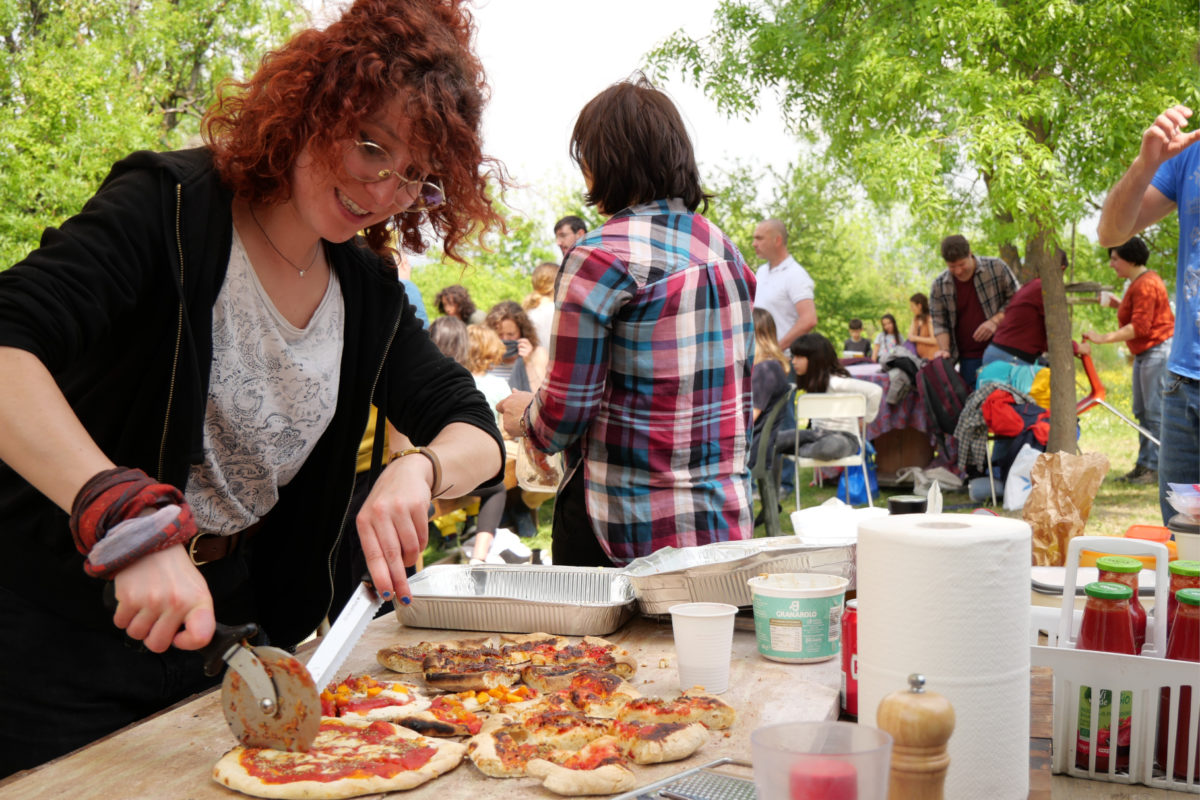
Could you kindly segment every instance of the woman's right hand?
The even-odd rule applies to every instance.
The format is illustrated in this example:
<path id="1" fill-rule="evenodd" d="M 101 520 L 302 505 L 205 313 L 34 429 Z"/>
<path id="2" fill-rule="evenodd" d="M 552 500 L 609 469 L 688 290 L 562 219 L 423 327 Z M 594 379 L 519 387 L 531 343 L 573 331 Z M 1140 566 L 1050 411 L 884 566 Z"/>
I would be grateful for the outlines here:
<path id="1" fill-rule="evenodd" d="M 144 556 L 118 573 L 113 581 L 118 606 L 113 618 L 114 624 L 132 638 L 143 642 L 151 652 L 161 653 L 173 646 L 183 650 L 197 650 L 210 642 L 215 626 L 212 599 L 204 578 L 192 562 L 184 545 L 178 545 Z"/>

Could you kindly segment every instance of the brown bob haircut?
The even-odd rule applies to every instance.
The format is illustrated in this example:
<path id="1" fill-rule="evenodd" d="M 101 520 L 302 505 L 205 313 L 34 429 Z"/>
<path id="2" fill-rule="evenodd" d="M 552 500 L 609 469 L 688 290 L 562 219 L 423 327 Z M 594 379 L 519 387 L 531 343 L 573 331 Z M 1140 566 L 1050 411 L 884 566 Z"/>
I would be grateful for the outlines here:
<path id="1" fill-rule="evenodd" d="M 709 196 L 702 188 L 691 142 L 682 119 L 670 98 L 655 88 L 642 74 L 613 85 L 588 102 L 579 115 L 571 136 L 570 155 L 576 164 L 590 174 L 593 183 L 585 199 L 603 213 L 612 214 L 632 205 L 670 198 L 681 198 L 689 211 L 706 210 Z"/>
<path id="2" fill-rule="evenodd" d="M 287 201 L 292 194 L 292 169 L 307 147 L 317 167 L 340 174 L 345 144 L 361 137 L 361 124 L 398 98 L 404 103 L 408 143 L 417 169 L 442 183 L 446 203 L 427 212 L 404 212 L 363 232 L 368 246 L 377 253 L 388 254 L 392 226 L 406 251 L 423 252 L 427 245 L 420 232 L 426 214 L 431 228 L 442 239 L 446 256 L 465 264 L 457 249 L 464 241 L 501 221 L 485 191 L 493 174 L 503 181 L 502 168 L 481 151 L 481 119 L 488 92 L 482 65 L 471 49 L 473 22 L 462 0 L 356 0 L 336 22 L 323 29 L 307 29 L 297 34 L 280 49 L 267 54 L 255 74 L 244 83 L 225 83 L 202 125 L 219 173 L 238 198 L 271 205 Z"/>

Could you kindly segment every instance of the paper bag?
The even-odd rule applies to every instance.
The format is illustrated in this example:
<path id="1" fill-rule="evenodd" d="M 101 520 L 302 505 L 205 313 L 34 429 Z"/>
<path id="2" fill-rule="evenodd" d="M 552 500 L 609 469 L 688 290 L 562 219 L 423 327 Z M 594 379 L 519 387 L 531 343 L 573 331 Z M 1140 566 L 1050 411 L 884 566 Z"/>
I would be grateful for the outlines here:
<path id="1" fill-rule="evenodd" d="M 1109 468 L 1108 459 L 1101 453 L 1078 455 L 1061 452 L 1039 454 L 1031 472 L 1032 487 L 1023 509 L 1023 517 L 1032 529 L 1032 565 L 1037 566 L 1063 566 L 1069 540 L 1083 533 L 1097 490 Z"/>

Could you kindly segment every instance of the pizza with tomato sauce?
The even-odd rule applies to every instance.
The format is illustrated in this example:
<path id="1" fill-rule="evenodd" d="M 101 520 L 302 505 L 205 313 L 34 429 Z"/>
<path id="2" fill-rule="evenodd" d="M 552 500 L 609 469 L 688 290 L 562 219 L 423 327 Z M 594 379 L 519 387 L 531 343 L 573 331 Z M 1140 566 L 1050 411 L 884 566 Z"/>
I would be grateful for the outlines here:
<path id="1" fill-rule="evenodd" d="M 589 716 L 579 711 L 552 709 L 525 712 L 514 722 L 490 721 L 468 744 L 468 755 L 477 768 L 486 775 L 503 778 L 530 776 L 541 778 L 546 788 L 563 795 L 601 794 L 621 791 L 634 785 L 630 764 L 653 764 L 684 759 L 696 752 L 708 739 L 708 730 L 698 723 L 626 723 Z"/>
<path id="2" fill-rule="evenodd" d="M 215 766 L 212 774 L 215 781 L 227 787 L 251 796 L 289 800 L 330 800 L 412 789 L 458 766 L 467 746 L 454 742 L 431 740 L 394 723 L 378 720 L 372 722 L 325 717 L 311 749 L 305 753 L 239 746 L 226 753 Z"/>
<path id="3" fill-rule="evenodd" d="M 348 676 L 344 681 L 329 684 L 320 696 L 323 717 L 336 717 L 366 719 L 379 719 L 396 721 L 428 707 L 429 701 L 415 687 L 405 683 L 392 681 L 380 681 L 368 675 Z"/>
<path id="4" fill-rule="evenodd" d="M 447 691 L 486 691 L 493 688 L 510 687 L 522 680 L 522 670 L 538 679 L 545 676 L 540 684 L 525 681 L 540 691 L 563 689 L 570 676 L 580 669 L 606 670 L 627 679 L 636 672 L 636 661 L 628 650 L 598 637 L 586 637 L 574 644 L 563 637 L 542 633 L 524 635 L 503 635 L 497 641 L 491 638 L 393 646 L 377 651 L 378 662 L 390 670 L 406 674 L 422 672 L 427 686 Z M 551 688 L 551 680 L 559 683 Z"/>
<path id="5" fill-rule="evenodd" d="M 629 700 L 618 712 L 617 717 L 620 721 L 649 723 L 656 722 L 697 722 L 712 730 L 722 730 L 732 726 L 735 716 L 735 710 L 720 698 L 697 691 L 695 687 L 674 699 L 655 697 L 646 697 Z"/>

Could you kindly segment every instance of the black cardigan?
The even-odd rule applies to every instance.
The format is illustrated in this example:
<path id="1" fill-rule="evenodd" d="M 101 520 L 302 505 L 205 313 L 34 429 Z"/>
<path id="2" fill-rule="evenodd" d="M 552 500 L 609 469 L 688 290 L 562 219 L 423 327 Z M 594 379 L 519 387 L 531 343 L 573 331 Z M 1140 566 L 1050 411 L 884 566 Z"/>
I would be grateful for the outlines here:
<path id="1" fill-rule="evenodd" d="M 117 465 L 141 468 L 156 479 L 183 488 L 190 465 L 202 459 L 202 430 L 211 361 L 212 307 L 224 279 L 232 240 L 231 191 L 221 183 L 206 148 L 166 153 L 138 152 L 116 164 L 99 191 L 76 216 L 44 233 L 39 249 L 0 276 L 0 345 L 28 350 L 47 366 L 90 435 Z M 340 283 L 346 314 L 337 408 L 330 425 L 253 540 L 243 573 L 226 565 L 202 569 L 210 581 L 251 582 L 257 620 L 276 645 L 291 646 L 313 631 L 327 612 L 332 594 L 331 561 L 341 535 L 355 535 L 353 521 L 346 519 L 354 478 L 357 451 L 372 400 L 385 409 L 387 418 L 416 444 L 427 444 L 446 424 L 463 421 L 490 433 L 503 453 L 494 415 L 467 370 L 441 355 L 425 334 L 392 270 L 371 252 L 353 243 L 326 244 L 326 256 Z M 67 527 L 67 516 L 5 464 L 0 463 L 0 585 L 61 615 L 117 633 L 100 601 L 102 582 L 86 576 Z"/>

